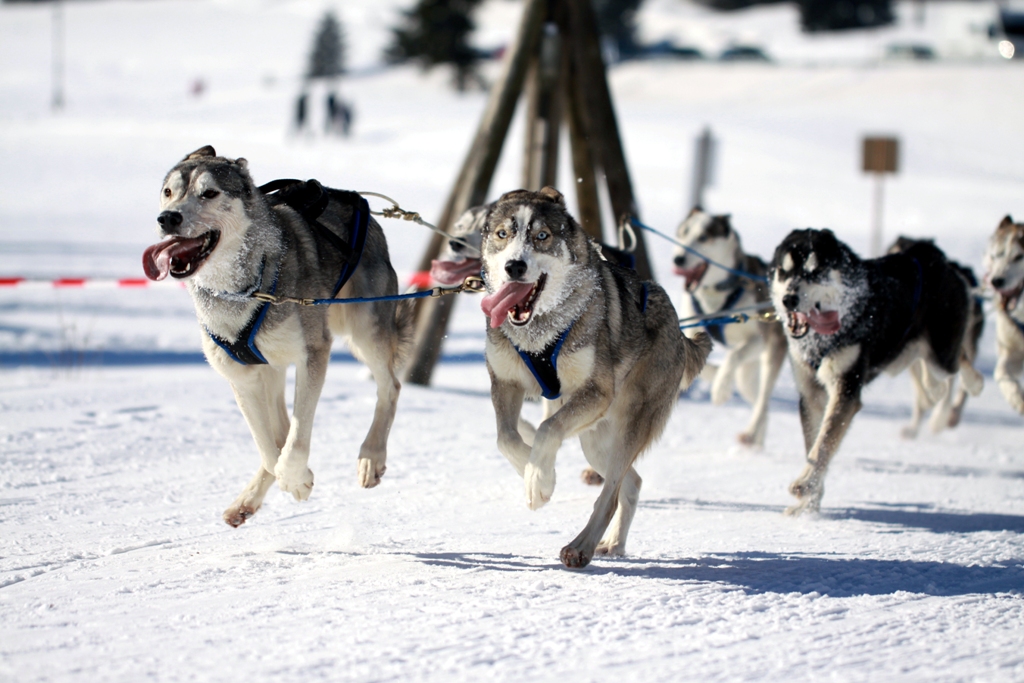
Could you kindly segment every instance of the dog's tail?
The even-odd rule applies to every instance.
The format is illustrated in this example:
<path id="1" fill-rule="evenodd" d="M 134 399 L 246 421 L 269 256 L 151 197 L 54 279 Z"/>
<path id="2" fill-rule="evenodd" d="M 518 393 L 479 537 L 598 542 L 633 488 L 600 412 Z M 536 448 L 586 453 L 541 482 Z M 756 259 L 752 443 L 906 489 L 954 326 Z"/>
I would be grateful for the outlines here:
<path id="1" fill-rule="evenodd" d="M 680 385 L 680 391 L 685 391 L 700 374 L 712 349 L 712 339 L 705 331 L 700 331 L 690 337 L 680 334 L 684 355 L 684 373 Z"/>

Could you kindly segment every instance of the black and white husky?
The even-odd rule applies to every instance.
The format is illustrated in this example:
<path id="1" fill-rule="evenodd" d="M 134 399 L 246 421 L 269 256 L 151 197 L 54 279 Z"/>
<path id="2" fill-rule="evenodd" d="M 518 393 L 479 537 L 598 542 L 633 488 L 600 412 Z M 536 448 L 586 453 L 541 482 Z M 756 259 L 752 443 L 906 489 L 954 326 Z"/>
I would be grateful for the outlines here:
<path id="1" fill-rule="evenodd" d="M 1024 392 L 1018 380 L 1024 368 L 1024 306 L 1021 301 L 1024 290 L 1024 223 L 1015 223 L 1008 214 L 997 227 L 989 242 L 984 261 L 986 272 L 986 281 L 996 292 L 995 318 L 996 322 L 997 358 L 994 377 L 1004 397 L 1011 407 L 1019 413 L 1024 414 Z"/>
<path id="2" fill-rule="evenodd" d="M 708 364 L 701 376 L 711 383 L 711 399 L 714 404 L 721 405 L 731 397 L 734 385 L 744 399 L 754 406 L 749 425 L 737 436 L 740 443 L 763 448 L 766 431 L 770 397 L 785 357 L 786 343 L 781 323 L 760 321 L 752 311 L 751 319 L 739 323 L 708 325 L 707 332 L 728 351 L 719 367 Z M 750 309 L 770 299 L 767 285 L 758 280 L 739 276 L 715 266 L 687 249 L 677 246 L 674 251 L 674 272 L 684 278 L 684 294 L 680 309 L 684 319 L 705 314 L 726 314 L 737 309 Z M 724 266 L 762 278 L 766 278 L 767 268 L 761 258 L 743 253 L 739 236 L 732 227 L 729 215 L 711 215 L 695 207 L 677 229 L 678 242 Z M 688 328 L 689 335 L 697 328 Z"/>
<path id="3" fill-rule="evenodd" d="M 568 213 L 562 195 L 551 187 L 538 192 L 516 191 L 503 195 L 490 211 L 483 231 L 483 274 L 488 292 L 481 305 L 488 318 L 486 355 L 497 422 L 498 447 L 524 479 L 527 504 L 535 510 L 549 501 L 555 486 L 555 455 L 563 440 L 578 433 L 587 461 L 605 480 L 587 527 L 561 551 L 562 562 L 569 567 L 585 567 L 596 553 L 623 554 L 642 482 L 632 464 L 661 434 L 673 408 L 680 384 L 688 384 L 700 373 L 711 345 L 706 334 L 691 340 L 681 334 L 670 298 L 656 283 L 641 281 L 634 271 L 610 263 L 600 256 L 600 249 Z M 517 425 L 525 396 L 543 396 L 553 402 L 551 415 L 539 425 L 531 444 L 522 438 Z"/>
<path id="4" fill-rule="evenodd" d="M 924 413 L 932 410 L 928 428 L 934 433 L 958 426 L 968 394 L 963 385 L 956 382 L 956 374 L 947 379 L 948 387 L 939 403 L 932 400 L 924 385 L 925 363 L 920 360 L 911 364 L 908 370 L 914 389 L 914 401 L 911 422 L 902 429 L 903 438 L 916 439 Z M 959 271 L 972 291 L 970 315 L 964 342 L 964 353 L 973 365 L 977 356 L 979 341 L 984 329 L 984 312 L 982 300 L 976 293 L 978 282 L 972 269 L 951 260 L 950 264 Z M 888 253 L 898 253 L 904 251 L 920 240 L 901 236 L 890 246 Z"/>
<path id="5" fill-rule="evenodd" d="M 861 389 L 883 371 L 894 375 L 919 359 L 923 360 L 922 387 L 937 402 L 948 387 L 945 380 L 956 372 L 971 395 L 980 393 L 983 381 L 964 352 L 972 299 L 967 282 L 932 243 L 919 241 L 902 252 L 864 261 L 830 231 L 809 229 L 792 231 L 776 249 L 771 266 L 771 294 L 777 311 L 784 316 L 791 362 L 800 396 L 799 408 L 806 449 L 806 468 L 788 489 L 800 501 L 786 511 L 791 514 L 818 510 L 824 490 L 824 480 L 828 466 L 861 404 Z"/>
<path id="6" fill-rule="evenodd" d="M 272 195 L 255 186 L 244 159 L 220 158 L 209 145 L 188 155 L 167 174 L 161 192 L 161 212 L 157 219 L 163 240 L 144 251 L 143 263 L 147 276 L 156 281 L 169 276 L 186 281 L 202 331 L 203 352 L 211 365 L 229 381 L 261 455 L 261 465 L 252 480 L 224 513 L 225 521 L 236 528 L 257 512 L 273 481 L 300 501 L 309 497 L 314 477 L 308 466 L 312 422 L 325 377 L 334 333 L 346 337 L 353 352 L 369 366 L 377 383 L 377 404 L 370 430 L 358 453 L 358 480 L 362 487 L 376 487 L 385 471 L 387 437 L 395 415 L 400 386 L 398 372 L 403 355 L 411 340 L 411 308 L 391 302 L 307 307 L 292 303 L 273 305 L 254 297 L 257 293 L 301 298 L 372 297 L 396 294 L 397 284 L 384 235 L 359 194 L 323 188 L 319 183 L 282 182 Z M 297 367 L 293 415 L 288 416 L 284 382 L 288 365 Z"/>

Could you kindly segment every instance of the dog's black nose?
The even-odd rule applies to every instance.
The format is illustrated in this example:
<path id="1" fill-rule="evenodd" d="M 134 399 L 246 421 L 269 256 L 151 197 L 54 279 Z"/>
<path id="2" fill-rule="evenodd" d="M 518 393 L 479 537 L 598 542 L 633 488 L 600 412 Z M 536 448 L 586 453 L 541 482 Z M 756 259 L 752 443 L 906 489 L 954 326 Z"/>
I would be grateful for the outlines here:
<path id="1" fill-rule="evenodd" d="M 510 278 L 516 281 L 524 276 L 527 270 L 527 264 L 521 260 L 510 260 L 505 265 L 505 269 Z"/>
<path id="2" fill-rule="evenodd" d="M 686 257 L 684 253 L 683 255 L 679 255 L 675 256 L 673 261 L 675 265 L 681 268 L 685 263 Z"/>
<path id="3" fill-rule="evenodd" d="M 164 232 L 170 232 L 182 224 L 183 220 L 183 217 L 181 213 L 176 211 L 164 211 L 157 216 L 157 221 Z"/>
<path id="4" fill-rule="evenodd" d="M 800 301 L 799 296 L 795 294 L 788 294 L 783 297 L 782 301 L 783 305 L 786 309 L 790 311 L 794 311 L 799 305 Z"/>
<path id="5" fill-rule="evenodd" d="M 992 278 L 991 281 L 992 286 L 997 289 L 1002 289 L 1005 284 L 1005 278 L 999 277 L 995 278 Z"/>
<path id="6" fill-rule="evenodd" d="M 449 240 L 449 246 L 451 250 L 455 253 L 459 253 L 466 247 L 462 243 L 454 240 Z"/>

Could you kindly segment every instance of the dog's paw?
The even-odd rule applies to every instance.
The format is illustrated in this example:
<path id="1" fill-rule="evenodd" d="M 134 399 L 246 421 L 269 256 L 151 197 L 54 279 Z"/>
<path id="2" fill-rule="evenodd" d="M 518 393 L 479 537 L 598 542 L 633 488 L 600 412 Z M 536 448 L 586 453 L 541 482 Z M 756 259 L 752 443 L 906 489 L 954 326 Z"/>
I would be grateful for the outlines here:
<path id="1" fill-rule="evenodd" d="M 543 470 L 532 463 L 527 463 L 524 473 L 525 491 L 528 505 L 531 510 L 537 510 L 549 501 L 553 492 L 555 484 L 555 472 L 553 468 Z"/>
<path id="2" fill-rule="evenodd" d="M 571 545 L 567 545 L 560 551 L 560 558 L 563 564 L 569 568 L 585 568 L 593 558 L 582 550 Z"/>
<path id="3" fill-rule="evenodd" d="M 737 434 L 737 439 L 738 443 L 745 447 L 758 451 L 763 449 L 763 435 L 759 436 L 749 431 L 744 431 Z"/>
<path id="4" fill-rule="evenodd" d="M 912 425 L 907 425 L 902 428 L 900 433 L 902 438 L 906 440 L 913 440 L 917 438 L 919 430 L 918 426 Z"/>
<path id="5" fill-rule="evenodd" d="M 604 478 L 592 468 L 585 468 L 581 473 L 581 479 L 586 485 L 597 486 L 604 484 Z"/>
<path id="6" fill-rule="evenodd" d="M 819 477 L 815 476 L 812 469 L 811 473 L 806 473 L 790 484 L 789 491 L 792 495 L 798 498 L 799 502 L 786 510 L 786 515 L 796 516 L 806 512 L 817 512 L 820 508 L 820 504 L 824 491 L 824 487 Z"/>
<path id="7" fill-rule="evenodd" d="M 284 461 L 279 461 L 275 469 L 275 476 L 281 490 L 292 494 L 297 501 L 303 501 L 308 499 L 314 483 L 314 479 L 312 471 L 306 467 L 288 467 Z"/>
<path id="8" fill-rule="evenodd" d="M 618 540 L 602 540 L 595 549 L 595 555 L 615 556 L 620 557 L 625 556 L 625 543 L 619 543 Z"/>
<path id="9" fill-rule="evenodd" d="M 373 459 L 360 457 L 358 461 L 358 475 L 359 483 L 362 488 L 372 488 L 380 484 L 382 478 L 386 470 L 386 465 L 382 464 L 377 464 Z"/>
<path id="10" fill-rule="evenodd" d="M 223 520 L 229 525 L 236 528 L 244 524 L 246 520 L 253 516 L 257 512 L 258 508 L 248 505 L 233 505 L 223 512 Z"/>

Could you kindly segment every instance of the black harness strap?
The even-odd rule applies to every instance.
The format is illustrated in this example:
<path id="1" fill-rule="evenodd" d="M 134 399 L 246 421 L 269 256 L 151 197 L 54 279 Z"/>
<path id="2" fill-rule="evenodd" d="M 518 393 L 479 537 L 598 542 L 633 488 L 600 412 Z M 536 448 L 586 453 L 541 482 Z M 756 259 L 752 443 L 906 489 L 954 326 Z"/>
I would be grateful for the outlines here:
<path id="1" fill-rule="evenodd" d="M 334 247 L 341 255 L 345 262 L 335 286 L 334 295 L 338 293 L 355 271 L 363 251 L 368 230 L 370 214 L 368 202 L 356 192 L 326 189 L 315 178 L 304 182 L 294 179 L 280 179 L 264 184 L 260 188 L 272 205 L 286 204 L 298 212 L 314 232 Z M 353 208 L 353 223 L 348 243 L 318 220 L 332 199 Z"/>
<path id="2" fill-rule="evenodd" d="M 540 386 L 543 397 L 550 400 L 557 399 L 561 394 L 561 385 L 557 373 L 557 360 L 561 349 L 572 328 L 572 324 L 540 353 L 532 353 L 521 350 L 513 344 L 525 364 L 533 375 Z"/>
<path id="3" fill-rule="evenodd" d="M 711 336 L 715 340 L 720 344 L 727 345 L 724 336 L 724 327 L 722 323 L 705 324 L 706 329 Z M 724 312 L 732 309 L 743 295 L 745 289 L 741 286 L 732 291 L 726 300 L 723 306 L 718 312 Z M 691 294 L 691 301 L 697 315 L 704 315 L 704 311 L 695 295 Z"/>

